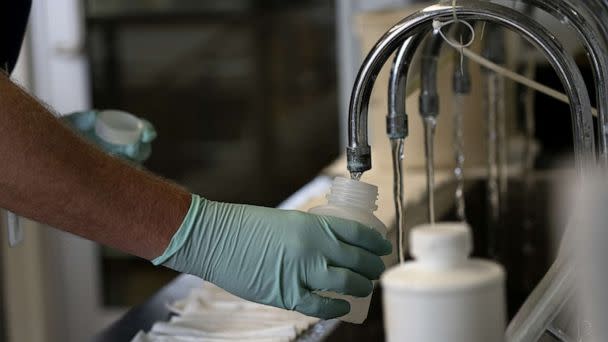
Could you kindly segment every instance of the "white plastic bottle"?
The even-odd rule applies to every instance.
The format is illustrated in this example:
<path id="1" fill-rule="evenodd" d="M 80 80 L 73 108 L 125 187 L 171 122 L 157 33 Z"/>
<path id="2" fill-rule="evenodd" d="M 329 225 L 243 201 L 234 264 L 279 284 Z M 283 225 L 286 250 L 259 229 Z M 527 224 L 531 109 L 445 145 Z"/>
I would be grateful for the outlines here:
<path id="1" fill-rule="evenodd" d="M 385 329 L 388 342 L 406 341 L 411 342 L 504 342 L 505 322 L 505 292 L 504 288 L 505 276 L 502 267 L 494 262 L 469 258 L 472 247 L 470 228 L 464 223 L 439 223 L 415 228 L 410 235 L 410 250 L 415 260 L 394 267 L 384 273 L 381 279 L 383 290 L 383 302 Z"/>
<path id="2" fill-rule="evenodd" d="M 377 231 L 384 237 L 386 237 L 387 230 L 385 226 L 373 213 L 377 209 L 376 202 L 378 195 L 378 189 L 376 186 L 363 182 L 340 177 L 336 177 L 333 182 L 330 192 L 327 196 L 328 202 L 327 204 L 310 209 L 309 213 L 337 217 L 357 221 L 368 227 Z M 327 297 L 345 299 L 350 303 L 351 309 L 348 314 L 339 318 L 343 321 L 360 324 L 364 322 L 367 317 L 371 299 L 371 295 L 361 298 L 329 292 L 320 292 L 319 294 Z"/>

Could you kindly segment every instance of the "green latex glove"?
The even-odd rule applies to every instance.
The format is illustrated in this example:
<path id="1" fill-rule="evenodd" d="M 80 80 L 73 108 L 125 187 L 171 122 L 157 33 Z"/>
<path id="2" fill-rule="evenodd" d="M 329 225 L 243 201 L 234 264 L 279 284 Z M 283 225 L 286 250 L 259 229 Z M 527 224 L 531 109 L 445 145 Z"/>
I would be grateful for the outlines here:
<path id="1" fill-rule="evenodd" d="M 326 298 L 315 294 L 316 291 L 331 291 L 361 297 L 369 295 L 373 289 L 372 280 L 378 279 L 385 267 L 379 256 L 391 253 L 391 244 L 375 231 L 356 222 L 332 217 L 318 216 L 297 211 L 290 211 L 245 205 L 222 203 L 207 200 L 193 194 L 191 206 L 181 226 L 176 232 L 165 252 L 152 262 L 156 265 L 162 264 L 173 269 L 198 276 L 244 299 L 283 308 L 326 319 L 339 317 L 349 312 L 349 303 L 343 300 Z"/>
<path id="2" fill-rule="evenodd" d="M 76 112 L 62 116 L 62 120 L 67 123 L 82 136 L 108 153 L 112 154 L 117 156 L 137 163 L 141 163 L 148 159 L 151 153 L 151 142 L 156 138 L 157 134 L 152 124 L 146 120 L 140 118 L 143 124 L 144 128 L 139 142 L 127 145 L 118 145 L 109 143 L 103 140 L 95 134 L 95 122 L 98 112 L 95 110 Z"/>

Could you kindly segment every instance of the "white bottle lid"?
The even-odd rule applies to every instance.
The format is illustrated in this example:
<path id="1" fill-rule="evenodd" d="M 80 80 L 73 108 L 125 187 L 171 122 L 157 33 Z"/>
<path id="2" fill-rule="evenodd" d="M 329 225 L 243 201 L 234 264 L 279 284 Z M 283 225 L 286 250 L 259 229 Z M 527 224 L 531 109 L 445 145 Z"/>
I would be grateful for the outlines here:
<path id="1" fill-rule="evenodd" d="M 412 230 L 410 237 L 410 250 L 413 257 L 419 262 L 431 265 L 440 266 L 444 265 L 447 266 L 464 262 L 468 257 L 472 250 L 471 234 L 468 225 L 461 223 L 439 223 L 437 224 L 421 225 Z"/>
<path id="2" fill-rule="evenodd" d="M 143 122 L 140 119 L 133 115 L 123 111 L 113 110 L 106 110 L 98 113 L 95 124 L 95 132 L 98 137 L 111 144 L 120 145 L 128 145 L 136 143 L 139 141 L 144 128 Z"/>
<path id="3" fill-rule="evenodd" d="M 448 292 L 468 290 L 475 288 L 498 285 L 504 278 L 504 272 L 501 266 L 493 262 L 479 259 L 470 259 L 469 256 L 472 250 L 472 241 L 470 227 L 464 223 L 448 223 L 418 226 L 410 232 L 410 252 L 415 259 L 391 268 L 384 273 L 381 280 L 384 287 L 390 290 L 424 292 Z"/>

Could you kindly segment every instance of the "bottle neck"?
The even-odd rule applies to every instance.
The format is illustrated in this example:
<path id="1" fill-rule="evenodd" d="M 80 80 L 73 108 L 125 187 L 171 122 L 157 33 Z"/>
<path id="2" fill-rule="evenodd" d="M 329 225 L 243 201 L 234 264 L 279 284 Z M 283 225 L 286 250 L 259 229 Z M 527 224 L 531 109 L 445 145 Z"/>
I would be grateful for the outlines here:
<path id="1" fill-rule="evenodd" d="M 377 208 L 376 202 L 378 195 L 378 188 L 373 185 L 359 181 L 340 177 L 336 177 L 333 182 L 330 192 L 327 197 L 329 204 L 345 207 L 352 207 L 371 212 L 375 211 Z"/>

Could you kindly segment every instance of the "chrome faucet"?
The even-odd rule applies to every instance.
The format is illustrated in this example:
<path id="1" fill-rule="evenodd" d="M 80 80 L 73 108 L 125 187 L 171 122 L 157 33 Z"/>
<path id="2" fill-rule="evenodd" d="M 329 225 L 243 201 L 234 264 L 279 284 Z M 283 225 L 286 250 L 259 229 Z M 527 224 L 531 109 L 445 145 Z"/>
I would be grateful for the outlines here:
<path id="1" fill-rule="evenodd" d="M 591 107 L 584 81 L 572 57 L 567 54 L 553 35 L 536 22 L 512 9 L 488 2 L 472 1 L 459 1 L 456 6 L 442 5 L 434 5 L 406 18 L 391 28 L 374 46 L 364 61 L 356 78 L 350 100 L 347 156 L 348 168 L 351 174 L 364 172 L 370 169 L 372 165 L 367 129 L 368 109 L 372 88 L 380 70 L 389 57 L 407 40 L 414 41 L 416 36 L 429 31 L 433 20 L 448 20 L 455 14 L 462 20 L 482 20 L 499 24 L 520 34 L 542 51 L 556 71 L 570 100 L 571 117 L 573 122 L 575 161 L 577 170 L 581 172 L 588 166 L 593 164 L 594 146 Z M 405 80 L 401 80 L 398 84 L 405 84 Z M 404 86 L 402 94 L 406 94 Z"/>
<path id="2" fill-rule="evenodd" d="M 592 68 L 598 112 L 598 145 L 600 166 L 608 167 L 608 97 L 604 94 L 608 94 L 608 26 L 605 22 L 605 18 L 608 17 L 608 0 L 587 0 L 583 1 L 573 0 L 516 0 L 525 4 L 542 10 L 567 23 L 577 32 L 582 44 L 588 53 Z"/>
<path id="3" fill-rule="evenodd" d="M 434 20 L 450 20 L 455 15 L 461 20 L 480 20 L 497 24 L 517 32 L 542 51 L 557 73 L 569 98 L 574 137 L 575 168 L 581 177 L 595 166 L 595 147 L 590 100 L 583 79 L 573 58 L 567 54 L 553 35 L 533 20 L 526 16 L 512 9 L 488 2 L 472 1 L 458 1 L 455 6 L 442 4 L 431 6 L 406 18 L 391 28 L 379 40 L 365 59 L 356 79 L 350 101 L 349 116 L 349 144 L 347 148 L 348 170 L 353 174 L 359 174 L 371 168 L 371 148 L 368 141 L 367 130 L 368 109 L 371 93 L 375 80 L 383 65 L 395 50 L 399 49 L 391 74 L 389 98 L 389 112 L 387 120 L 389 137 L 394 138 L 407 136 L 407 118 L 405 104 L 406 77 L 415 49 L 420 43 L 424 35 L 430 31 Z M 605 55 L 600 54 L 601 48 L 588 44 L 588 48 L 596 54 L 590 53 L 594 63 L 595 71 L 601 70 L 606 65 L 603 60 Z M 533 0 L 548 8 L 564 8 L 550 3 L 551 0 Z M 539 312 L 533 310 L 522 313 L 519 318 L 524 320 Z M 564 274 L 559 272 L 558 277 L 548 277 L 543 285 L 552 288 L 551 281 Z M 536 325 L 537 330 L 542 334 L 547 325 Z M 586 27 L 592 29 L 589 24 L 581 20 L 579 28 Z M 607 126 L 601 125 L 600 129 L 603 135 L 608 130 Z M 528 301 L 528 310 L 539 301 Z M 586 39 L 587 44 L 593 40 L 593 34 L 589 34 Z M 509 341 L 532 341 L 532 339 L 509 339 Z M 598 72 L 596 81 L 604 80 Z M 536 290 L 543 291 L 543 287 Z M 574 12 L 569 14 L 578 15 Z"/>
<path id="4" fill-rule="evenodd" d="M 404 134 L 399 134 L 397 127 L 403 126 L 407 127 L 407 114 L 406 105 L 407 77 L 413 57 L 419 45 L 421 45 L 427 32 L 417 34 L 407 39 L 405 43 L 399 48 L 394 59 L 389 77 L 388 96 L 387 132 L 389 139 L 407 138 L 407 129 Z M 428 37 L 422 52 L 421 72 L 420 74 L 421 86 L 419 101 L 420 113 L 427 130 L 433 129 L 435 119 L 439 112 L 439 99 L 437 87 L 437 74 L 439 53 L 443 44 L 443 39 L 438 31 L 433 30 L 432 34 Z M 457 58 L 461 68 L 455 68 L 453 80 L 454 93 L 465 94 L 470 93 L 470 76 L 468 72 L 468 63 Z M 434 180 L 431 173 L 427 168 L 428 217 L 432 218 L 434 214 L 431 210 L 434 199 L 433 188 L 432 184 Z M 432 148 L 431 144 L 426 141 L 425 148 Z M 460 217 L 464 217 L 464 208 L 461 208 Z M 432 159 L 433 152 L 427 154 Z M 463 32 L 459 30 L 462 36 Z"/>
<path id="5" fill-rule="evenodd" d="M 407 38 L 403 44 L 398 50 L 393 63 L 389 77 L 388 94 L 387 134 L 390 139 L 395 139 L 406 138 L 408 135 L 408 118 L 406 104 L 406 98 L 407 78 L 410 66 L 417 48 L 423 41 L 425 34 L 419 33 Z"/>
<path id="6" fill-rule="evenodd" d="M 584 47 L 588 52 L 593 74 L 598 110 L 599 162 L 602 167 L 608 166 L 608 95 L 608 50 L 608 26 L 605 21 L 608 16 L 608 1 L 604 0 L 519 0 L 519 1 L 546 11 L 561 21 L 570 24 L 576 31 Z"/>

